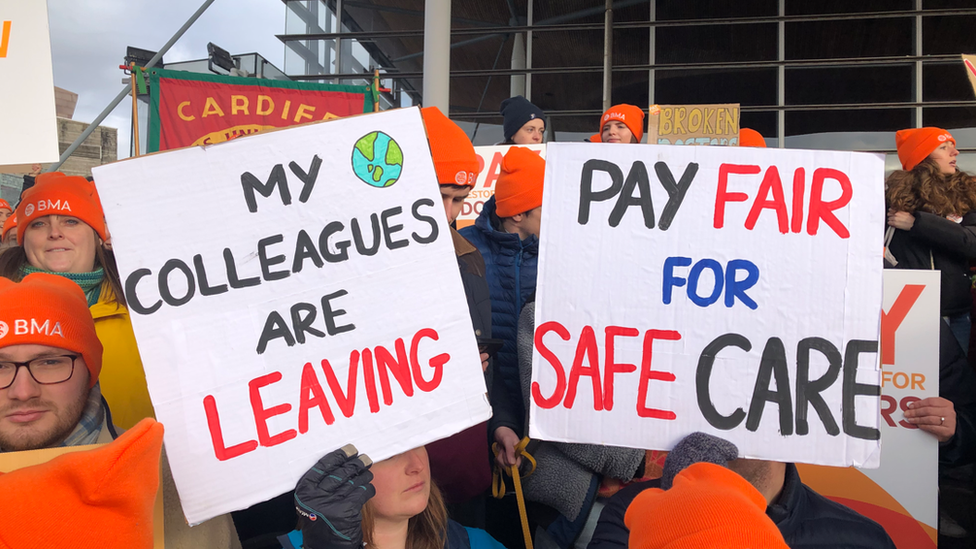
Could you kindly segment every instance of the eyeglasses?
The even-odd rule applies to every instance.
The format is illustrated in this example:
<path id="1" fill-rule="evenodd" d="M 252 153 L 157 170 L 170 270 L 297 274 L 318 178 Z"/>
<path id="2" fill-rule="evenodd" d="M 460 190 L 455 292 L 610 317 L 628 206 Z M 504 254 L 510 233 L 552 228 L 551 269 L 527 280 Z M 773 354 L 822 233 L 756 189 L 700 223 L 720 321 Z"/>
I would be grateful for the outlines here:
<path id="1" fill-rule="evenodd" d="M 43 385 L 51 385 L 65 382 L 70 379 L 73 373 L 75 360 L 79 355 L 65 355 L 61 356 L 49 356 L 37 358 L 28 362 L 0 362 L 0 390 L 9 388 L 14 382 L 20 367 L 25 367 L 36 383 Z"/>

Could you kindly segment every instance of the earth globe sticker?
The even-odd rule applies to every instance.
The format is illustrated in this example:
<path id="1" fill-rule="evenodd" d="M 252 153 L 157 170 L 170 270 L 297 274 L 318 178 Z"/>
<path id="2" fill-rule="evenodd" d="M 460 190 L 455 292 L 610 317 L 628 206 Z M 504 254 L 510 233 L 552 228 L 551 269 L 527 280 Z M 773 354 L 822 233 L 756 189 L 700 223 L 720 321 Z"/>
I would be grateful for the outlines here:
<path id="1" fill-rule="evenodd" d="M 403 157 L 401 149 L 397 142 L 388 135 L 379 131 L 374 131 L 360 138 L 356 143 L 352 152 L 352 163 L 353 171 L 359 179 L 371 186 L 380 188 L 392 186 L 399 179 L 402 169 Z"/>

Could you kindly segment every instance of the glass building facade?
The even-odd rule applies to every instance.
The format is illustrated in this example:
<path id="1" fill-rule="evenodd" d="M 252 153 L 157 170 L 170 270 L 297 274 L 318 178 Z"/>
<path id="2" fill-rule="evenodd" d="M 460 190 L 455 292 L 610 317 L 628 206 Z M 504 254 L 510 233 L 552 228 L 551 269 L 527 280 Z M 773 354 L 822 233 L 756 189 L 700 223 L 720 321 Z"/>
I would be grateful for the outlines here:
<path id="1" fill-rule="evenodd" d="M 771 146 L 887 152 L 890 170 L 896 167 L 894 131 L 908 127 L 941 126 L 955 133 L 961 151 L 960 168 L 976 172 L 976 97 L 959 54 L 976 52 L 976 3 L 970 0 L 710 0 L 705 11 L 701 3 L 672 0 L 613 0 L 609 2 L 519 0 L 470 2 L 452 2 L 451 117 L 469 127 L 477 145 L 501 140 L 499 106 L 503 99 L 520 92 L 545 110 L 556 140 L 580 140 L 596 131 L 604 103 L 604 77 L 609 76 L 610 101 L 646 107 L 651 104 L 740 103 L 742 125 L 758 130 Z M 379 69 L 390 92 L 384 96 L 384 107 L 418 104 L 422 93 L 424 0 L 286 0 L 285 72 L 293 79 L 362 83 L 361 75 Z M 605 72 L 604 49 L 610 54 L 611 72 Z M 334 14 L 341 9 L 343 16 L 341 29 Z"/>

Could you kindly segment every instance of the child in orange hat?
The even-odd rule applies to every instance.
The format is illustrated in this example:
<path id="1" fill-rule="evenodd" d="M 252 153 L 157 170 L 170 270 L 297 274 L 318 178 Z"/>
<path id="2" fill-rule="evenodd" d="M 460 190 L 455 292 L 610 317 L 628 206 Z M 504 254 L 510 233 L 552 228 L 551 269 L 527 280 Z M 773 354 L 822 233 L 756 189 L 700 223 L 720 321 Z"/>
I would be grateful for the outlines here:
<path id="1" fill-rule="evenodd" d="M 501 219 L 506 232 L 520 234 L 523 240 L 530 235 L 540 236 L 541 212 L 545 166 L 545 161 L 535 152 L 523 147 L 512 147 L 503 158 L 500 174 L 496 184 L 495 196 L 497 216 Z"/>
<path id="2" fill-rule="evenodd" d="M 627 104 L 618 104 L 609 109 L 601 116 L 600 133 L 591 136 L 590 142 L 617 143 L 639 143 L 643 136 L 644 112 L 638 107 Z"/>
<path id="3" fill-rule="evenodd" d="M 893 172 L 886 180 L 886 201 L 888 207 L 886 241 L 886 265 L 904 269 L 941 270 L 941 316 L 947 317 L 952 331 L 964 352 L 970 348 L 972 298 L 969 265 L 976 257 L 976 210 L 976 183 L 971 175 L 958 170 L 956 166 L 957 151 L 955 139 L 947 130 L 932 127 L 899 130 L 895 136 L 898 155 L 904 169 Z"/>

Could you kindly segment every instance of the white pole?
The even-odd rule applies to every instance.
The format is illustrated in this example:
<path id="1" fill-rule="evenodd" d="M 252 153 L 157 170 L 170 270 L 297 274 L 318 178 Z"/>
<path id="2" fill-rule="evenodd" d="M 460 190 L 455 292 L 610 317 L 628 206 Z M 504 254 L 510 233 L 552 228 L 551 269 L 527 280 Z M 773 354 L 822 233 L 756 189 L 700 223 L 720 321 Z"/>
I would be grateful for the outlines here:
<path id="1" fill-rule="evenodd" d="M 451 0 L 425 0 L 424 54 L 423 73 L 423 103 L 424 107 L 437 106 L 445 115 L 449 115 L 450 91 L 451 4 Z"/>

